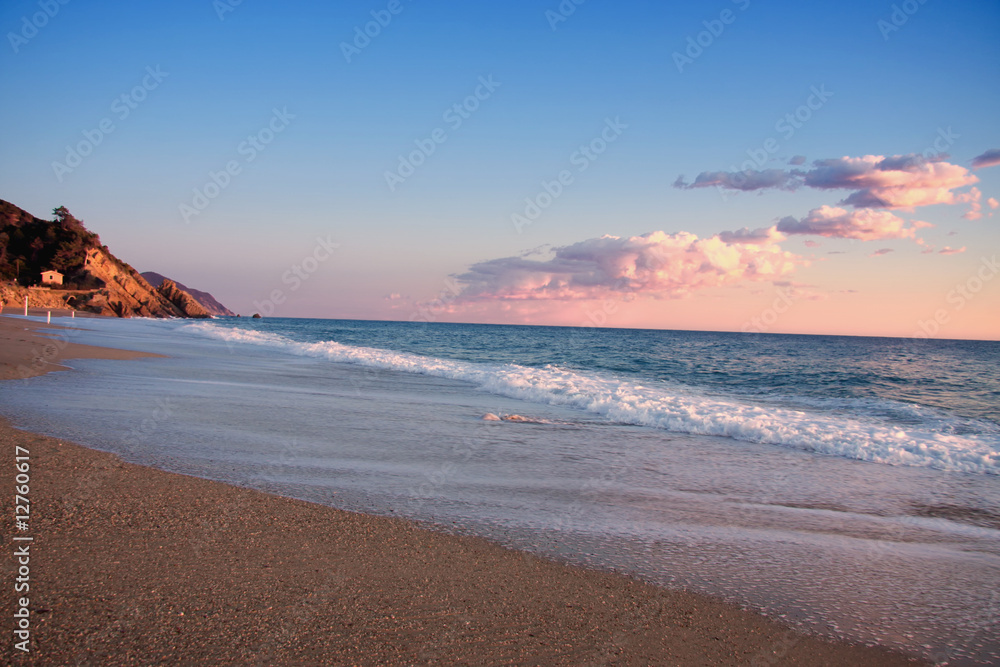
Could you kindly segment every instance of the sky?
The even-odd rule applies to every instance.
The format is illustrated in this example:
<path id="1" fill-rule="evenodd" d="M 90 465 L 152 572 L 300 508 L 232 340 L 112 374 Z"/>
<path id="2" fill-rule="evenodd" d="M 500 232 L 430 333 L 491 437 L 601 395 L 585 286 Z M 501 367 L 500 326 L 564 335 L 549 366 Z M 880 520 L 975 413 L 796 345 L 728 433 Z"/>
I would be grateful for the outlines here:
<path id="1" fill-rule="evenodd" d="M 743 0 L 692 3 L 513 0 L 501 3 L 394 0 L 330 3 L 218 0 L 85 3 L 79 0 L 8 0 L 0 5 L 0 196 L 42 218 L 62 204 L 138 271 L 155 271 L 212 294 L 236 312 L 277 316 L 957 338 L 1000 340 L 1000 39 L 1000 5 L 992 1 L 948 3 L 937 1 L 808 3 Z"/>

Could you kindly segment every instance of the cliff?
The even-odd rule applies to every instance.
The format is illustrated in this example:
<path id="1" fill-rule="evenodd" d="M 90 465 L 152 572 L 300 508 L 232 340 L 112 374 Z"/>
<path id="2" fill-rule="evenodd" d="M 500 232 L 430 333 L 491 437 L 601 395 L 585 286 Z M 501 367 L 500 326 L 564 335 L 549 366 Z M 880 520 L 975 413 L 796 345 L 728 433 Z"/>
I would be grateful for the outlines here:
<path id="1" fill-rule="evenodd" d="M 175 282 L 166 278 L 157 289 L 156 291 L 188 317 L 207 318 L 212 316 L 191 294 L 180 289 Z"/>
<path id="2" fill-rule="evenodd" d="M 54 308 L 68 308 L 105 315 L 155 317 L 186 317 L 203 318 L 212 316 L 195 299 L 172 283 L 165 283 L 156 290 L 130 266 L 113 255 L 106 246 L 102 246 L 97 235 L 90 232 L 63 207 L 55 209 L 55 219 L 51 221 L 42 220 L 5 201 L 0 201 L 0 296 L 7 305 L 21 306 L 26 295 L 31 307 Z M 66 282 L 61 288 L 37 287 L 41 270 L 60 270 Z"/>
<path id="3" fill-rule="evenodd" d="M 207 318 L 212 316 L 192 296 L 181 291 L 170 281 L 165 281 L 158 289 L 154 288 L 133 268 L 112 255 L 103 247 L 89 249 L 85 267 L 90 275 L 102 281 L 105 287 L 89 299 L 81 301 L 80 297 L 72 298 L 68 301 L 70 306 L 98 312 L 125 317 L 137 316 L 144 317 L 178 317 Z"/>
<path id="4" fill-rule="evenodd" d="M 194 297 L 200 305 L 204 307 L 212 316 L 235 316 L 236 314 L 221 303 L 211 294 L 207 292 L 191 288 L 177 281 L 172 281 L 178 289 Z M 142 272 L 140 275 L 155 288 L 159 288 L 165 281 L 171 280 L 161 274 L 154 272 Z"/>

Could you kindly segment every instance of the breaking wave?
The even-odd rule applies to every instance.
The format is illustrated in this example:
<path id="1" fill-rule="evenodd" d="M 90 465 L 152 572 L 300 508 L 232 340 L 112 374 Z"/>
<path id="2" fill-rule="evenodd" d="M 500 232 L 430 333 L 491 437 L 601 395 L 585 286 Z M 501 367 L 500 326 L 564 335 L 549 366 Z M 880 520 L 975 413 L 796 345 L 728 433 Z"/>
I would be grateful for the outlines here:
<path id="1" fill-rule="evenodd" d="M 1000 429 L 991 423 L 949 416 L 942 412 L 879 399 L 860 399 L 847 415 L 841 410 L 824 411 L 815 401 L 792 406 L 771 404 L 742 397 L 728 396 L 655 380 L 647 381 L 604 373 L 566 369 L 555 366 L 530 367 L 513 364 L 493 364 L 444 359 L 383 349 L 346 345 L 332 341 L 300 342 L 277 334 L 220 327 L 210 322 L 186 325 L 181 330 L 232 343 L 261 346 L 296 355 L 387 370 L 414 373 L 469 382 L 481 390 L 506 397 L 581 409 L 619 423 L 652 427 L 679 433 L 724 437 L 885 464 L 932 467 L 949 471 L 1000 475 Z M 908 415 L 904 422 L 890 417 L 900 411 Z"/>

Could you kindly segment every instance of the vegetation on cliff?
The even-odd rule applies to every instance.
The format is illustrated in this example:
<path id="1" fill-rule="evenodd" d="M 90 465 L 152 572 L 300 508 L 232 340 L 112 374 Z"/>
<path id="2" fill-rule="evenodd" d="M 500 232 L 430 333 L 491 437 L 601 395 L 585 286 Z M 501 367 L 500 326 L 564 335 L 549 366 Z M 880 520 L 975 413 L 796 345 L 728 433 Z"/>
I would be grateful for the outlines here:
<path id="1" fill-rule="evenodd" d="M 98 235 L 91 232 L 64 207 L 54 208 L 54 218 L 50 221 L 40 219 L 5 201 L 0 200 L 0 280 L 13 281 L 22 286 L 39 284 L 41 271 L 56 270 L 65 275 L 64 284 L 65 288 L 94 289 L 101 287 L 84 269 L 87 250 L 101 247 Z"/>

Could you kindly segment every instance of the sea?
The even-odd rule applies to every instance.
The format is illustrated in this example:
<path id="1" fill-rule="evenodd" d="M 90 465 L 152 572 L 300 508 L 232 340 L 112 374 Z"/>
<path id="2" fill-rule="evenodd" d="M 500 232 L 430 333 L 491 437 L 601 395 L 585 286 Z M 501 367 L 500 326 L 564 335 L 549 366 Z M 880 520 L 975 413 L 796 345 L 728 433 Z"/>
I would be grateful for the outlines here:
<path id="1" fill-rule="evenodd" d="M 507 546 L 575 564 L 628 574 L 654 584 L 721 597 L 814 634 L 892 647 L 943 665 L 1000 664 L 1000 342 L 308 319 L 123 320 L 55 318 L 52 322 L 74 327 L 53 339 L 161 353 L 167 358 L 69 361 L 72 371 L 0 383 L 0 410 L 17 425 L 118 454 L 129 461 L 370 514 L 409 518 L 448 532 L 483 536 Z"/>

